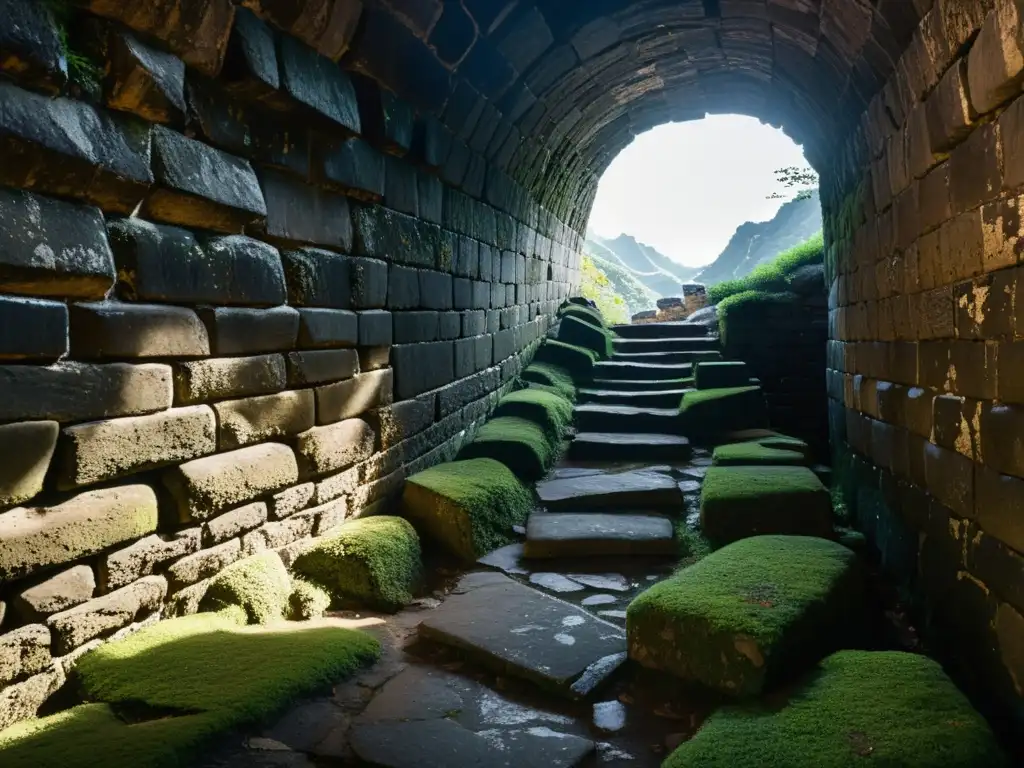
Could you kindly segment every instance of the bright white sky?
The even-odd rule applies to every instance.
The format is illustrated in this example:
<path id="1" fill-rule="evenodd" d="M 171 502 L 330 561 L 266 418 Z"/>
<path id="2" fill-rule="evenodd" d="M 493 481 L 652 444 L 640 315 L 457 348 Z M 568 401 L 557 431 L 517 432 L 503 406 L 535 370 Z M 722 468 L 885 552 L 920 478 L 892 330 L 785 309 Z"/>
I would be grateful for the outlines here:
<path id="1" fill-rule="evenodd" d="M 589 225 L 599 236 L 613 238 L 624 232 L 679 262 L 696 267 L 712 262 L 724 248 L 738 226 L 747 221 L 771 220 L 785 200 L 770 200 L 765 198 L 777 190 L 790 200 L 796 194 L 777 185 L 773 171 L 787 166 L 808 166 L 802 149 L 783 133 L 750 117 L 735 115 L 712 115 L 702 120 L 662 125 L 640 136 L 614 160 L 601 179 Z"/>

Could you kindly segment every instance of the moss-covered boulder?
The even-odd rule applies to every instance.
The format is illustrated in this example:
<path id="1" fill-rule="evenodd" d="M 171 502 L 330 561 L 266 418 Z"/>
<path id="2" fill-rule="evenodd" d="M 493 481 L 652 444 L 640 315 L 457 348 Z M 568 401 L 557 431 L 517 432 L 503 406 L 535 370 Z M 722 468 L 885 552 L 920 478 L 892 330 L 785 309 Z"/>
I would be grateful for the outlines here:
<path id="1" fill-rule="evenodd" d="M 404 514 L 422 532 L 465 561 L 472 562 L 488 552 L 512 542 L 512 526 L 524 524 L 533 502 L 530 492 L 502 462 L 487 458 L 444 463 L 416 474 L 406 480 L 402 502 Z"/>
<path id="2" fill-rule="evenodd" d="M 566 316 L 576 317 L 590 324 L 600 328 L 606 328 L 607 325 L 601 311 L 587 303 L 575 302 L 570 299 L 563 303 L 558 310 L 556 315 L 560 318 Z"/>
<path id="3" fill-rule="evenodd" d="M 627 629 L 630 657 L 645 666 L 739 697 L 757 695 L 767 686 L 801 672 L 850 637 L 850 633 L 862 623 L 863 577 L 855 554 L 835 542 L 810 537 L 763 536 L 739 541 L 715 552 L 641 594 L 628 606 Z"/>
<path id="4" fill-rule="evenodd" d="M 814 766 L 818 768 L 862 768 L 866 766 L 912 766 L 916 768 L 1002 768 L 1010 763 L 999 748 L 988 725 L 937 664 L 926 656 L 899 652 L 876 652 L 845 650 L 826 658 L 782 704 L 727 706 L 713 713 L 694 737 L 684 743 L 662 764 L 663 768 L 762 768 L 766 766 Z"/>
<path id="5" fill-rule="evenodd" d="M 496 417 L 510 416 L 525 419 L 540 425 L 553 442 L 561 439 L 565 428 L 573 422 L 573 406 L 571 402 L 554 392 L 537 389 L 526 389 L 513 392 L 501 398 L 494 413 Z"/>
<path id="6" fill-rule="evenodd" d="M 254 555 L 229 565 L 214 578 L 207 589 L 200 606 L 202 610 L 220 610 L 229 606 L 237 606 L 243 609 L 250 623 L 263 624 L 281 620 L 288 614 L 291 589 L 291 579 L 278 553 L 270 551 Z"/>
<path id="7" fill-rule="evenodd" d="M 292 591 L 289 598 L 290 619 L 297 621 L 321 618 L 331 605 L 331 595 L 321 586 L 302 578 L 293 578 Z"/>
<path id="8" fill-rule="evenodd" d="M 324 538 L 296 559 L 292 567 L 296 573 L 327 590 L 335 604 L 354 605 L 387 611 L 397 611 L 410 602 L 423 577 L 423 570 L 419 537 L 414 528 L 407 520 L 396 517 L 383 516 L 358 519 L 344 524 L 336 534 Z"/>
<path id="9" fill-rule="evenodd" d="M 593 378 L 594 366 L 598 359 L 598 355 L 591 349 L 549 338 L 538 349 L 535 355 L 535 361 L 555 365 L 569 372 L 575 381 L 588 381 Z"/>
<path id="10" fill-rule="evenodd" d="M 806 464 L 806 458 L 803 452 L 767 446 L 756 442 L 724 444 L 715 448 L 713 455 L 713 464 L 717 466 L 769 466 L 776 465 L 801 466 Z"/>
<path id="11" fill-rule="evenodd" d="M 713 440 L 717 435 L 743 429 L 768 427 L 768 412 L 763 392 L 759 386 L 739 387 L 689 391 L 683 397 L 681 409 L 686 423 L 687 435 L 698 440 Z"/>
<path id="12" fill-rule="evenodd" d="M 558 331 L 558 340 L 566 343 L 575 345 L 592 351 L 601 359 L 608 359 L 613 353 L 613 347 L 612 338 L 608 331 L 573 315 L 565 315 L 561 319 Z"/>
<path id="13" fill-rule="evenodd" d="M 527 419 L 511 416 L 492 418 L 480 428 L 471 442 L 464 446 L 460 453 L 460 459 L 489 458 L 499 461 L 509 468 L 516 476 L 525 481 L 540 480 L 553 465 L 559 452 L 560 440 L 552 437 L 541 425 Z"/>
<path id="14" fill-rule="evenodd" d="M 694 377 L 696 389 L 703 390 L 749 386 L 751 374 L 746 363 L 741 361 L 705 361 L 694 365 Z"/>
<path id="15" fill-rule="evenodd" d="M 706 474 L 701 493 L 701 529 L 710 540 L 719 546 L 751 536 L 777 534 L 831 537 L 833 532 L 831 498 L 829 492 L 809 468 L 794 466 L 712 466 Z"/>
<path id="16" fill-rule="evenodd" d="M 533 388 L 542 387 L 563 397 L 572 403 L 576 402 L 577 396 L 577 388 L 570 372 L 560 366 L 534 361 L 521 373 L 521 378 Z"/>

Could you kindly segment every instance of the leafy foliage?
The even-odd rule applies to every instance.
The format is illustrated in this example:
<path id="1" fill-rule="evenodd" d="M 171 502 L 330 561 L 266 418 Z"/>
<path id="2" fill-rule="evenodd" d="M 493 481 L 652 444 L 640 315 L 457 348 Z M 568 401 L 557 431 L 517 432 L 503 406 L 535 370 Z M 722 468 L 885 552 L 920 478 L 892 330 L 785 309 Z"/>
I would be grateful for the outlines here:
<path id="1" fill-rule="evenodd" d="M 813 190 L 819 186 L 819 177 L 812 168 L 792 166 L 775 170 L 776 182 L 789 189 L 796 188 L 801 188 L 795 199 L 800 200 L 809 198 Z M 785 195 L 779 192 L 774 192 L 766 199 L 784 199 Z"/>
<path id="2" fill-rule="evenodd" d="M 630 319 L 629 314 L 629 308 L 622 296 L 618 294 L 606 274 L 595 263 L 592 257 L 586 255 L 582 256 L 580 272 L 581 276 L 580 294 L 595 303 L 608 324 L 628 323 Z"/>
<path id="3" fill-rule="evenodd" d="M 790 275 L 801 267 L 812 264 L 822 264 L 824 260 L 824 249 L 823 234 L 819 233 L 806 242 L 782 253 L 772 261 L 759 266 L 744 278 L 725 281 L 712 286 L 708 290 L 709 302 L 717 305 L 728 297 L 750 291 L 779 292 L 788 290 Z"/>

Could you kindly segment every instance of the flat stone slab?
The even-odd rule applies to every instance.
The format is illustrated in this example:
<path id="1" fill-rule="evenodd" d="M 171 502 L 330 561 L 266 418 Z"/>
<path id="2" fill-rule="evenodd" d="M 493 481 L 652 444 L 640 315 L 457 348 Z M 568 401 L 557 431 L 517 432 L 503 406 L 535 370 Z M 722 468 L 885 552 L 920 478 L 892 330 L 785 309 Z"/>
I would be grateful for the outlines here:
<path id="1" fill-rule="evenodd" d="M 661 338 L 639 339 L 617 338 L 613 340 L 614 349 L 616 353 L 644 353 L 666 351 L 718 350 L 720 345 L 718 337 L 713 336 L 688 338 L 684 337 L 676 338 Z"/>
<path id="2" fill-rule="evenodd" d="M 594 365 L 594 378 L 616 380 L 621 379 L 628 380 L 645 379 L 666 380 L 686 378 L 692 376 L 692 364 L 688 363 L 678 364 L 666 364 L 614 361 L 604 361 Z"/>
<path id="3" fill-rule="evenodd" d="M 626 339 L 666 339 L 708 337 L 708 327 L 698 323 L 680 322 L 648 323 L 625 324 L 616 325 L 611 328 L 619 337 Z"/>
<path id="4" fill-rule="evenodd" d="M 619 405 L 585 404 L 574 408 L 574 420 L 578 430 L 583 432 L 656 433 L 680 435 L 685 427 L 685 421 L 680 415 L 678 407 L 668 408 L 643 408 Z"/>
<path id="5" fill-rule="evenodd" d="M 682 510 L 684 502 L 677 481 L 669 475 L 649 470 L 636 470 L 618 473 L 606 472 L 587 476 L 546 481 L 537 485 L 536 490 L 541 503 L 551 511 L 583 510 L 620 511 L 657 509 Z"/>
<path id="6" fill-rule="evenodd" d="M 420 624 L 419 633 L 422 638 L 459 648 L 497 671 L 527 679 L 548 690 L 569 698 L 584 698 L 599 687 L 625 659 L 626 637 L 620 628 L 598 619 L 581 609 L 495 573 L 472 573 L 463 577 L 453 594 Z"/>
<path id="7" fill-rule="evenodd" d="M 693 386 L 693 379 L 688 377 L 667 380 L 662 378 L 642 377 L 635 379 L 602 379 L 598 377 L 592 380 L 590 389 L 612 391 L 659 391 L 669 389 L 685 389 L 689 391 Z"/>
<path id="8" fill-rule="evenodd" d="M 478 564 L 499 570 L 511 575 L 525 575 L 530 572 L 520 564 L 523 555 L 524 545 L 520 543 L 514 543 L 493 551 L 478 560 Z"/>
<path id="9" fill-rule="evenodd" d="M 691 454 L 691 447 L 688 438 L 679 435 L 656 433 L 606 432 L 579 432 L 570 445 L 569 454 L 571 458 L 583 461 L 621 460 L 640 461 L 662 461 L 683 462 L 688 460 Z"/>
<path id="10" fill-rule="evenodd" d="M 531 515 L 527 525 L 527 537 L 523 554 L 528 558 L 588 557 L 618 555 L 673 555 L 676 551 L 673 526 L 669 519 L 654 515 L 542 513 Z"/>
<path id="11" fill-rule="evenodd" d="M 647 408 L 677 408 L 682 401 L 683 396 L 693 388 L 680 387 L 646 391 L 621 390 L 616 388 L 598 389 L 581 389 L 578 393 L 578 398 L 581 403 L 589 404 L 620 405 Z"/>
<path id="12" fill-rule="evenodd" d="M 670 365 L 686 364 L 695 362 L 714 361 L 721 361 L 721 352 L 717 349 L 704 349 L 702 350 L 663 351 L 645 351 L 637 352 L 616 350 L 611 359 L 612 362 L 641 363 L 649 364 Z"/>
<path id="13" fill-rule="evenodd" d="M 541 572 L 530 575 L 529 579 L 530 583 L 559 594 L 583 591 L 587 588 L 578 582 L 560 574 L 547 572 Z"/>

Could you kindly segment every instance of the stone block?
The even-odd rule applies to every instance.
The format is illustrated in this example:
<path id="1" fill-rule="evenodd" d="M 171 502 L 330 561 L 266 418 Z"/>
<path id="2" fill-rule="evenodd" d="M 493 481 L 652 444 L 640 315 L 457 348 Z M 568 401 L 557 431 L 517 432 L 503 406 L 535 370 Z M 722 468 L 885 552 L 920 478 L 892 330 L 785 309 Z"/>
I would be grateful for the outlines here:
<path id="1" fill-rule="evenodd" d="M 237 537 L 260 526 L 267 521 L 268 515 L 267 503 L 257 502 L 218 515 L 204 523 L 202 528 L 203 542 L 205 546 L 212 546 Z"/>
<path id="2" fill-rule="evenodd" d="M 216 424 L 213 411 L 204 405 L 167 410 L 157 414 L 81 424 L 64 428 L 57 462 L 56 482 L 59 488 L 65 490 L 116 478 L 213 453 L 216 449 Z"/>
<path id="3" fill-rule="evenodd" d="M 446 385 L 454 380 L 454 344 L 449 341 L 427 343 L 395 345 L 391 350 L 391 360 L 395 375 L 395 394 L 400 400 L 410 399 L 422 393 Z"/>
<path id="4" fill-rule="evenodd" d="M 317 424 L 321 426 L 356 417 L 369 410 L 390 404 L 393 400 L 393 375 L 391 370 L 385 369 L 361 373 L 349 380 L 316 388 L 316 399 Z"/>
<path id="5" fill-rule="evenodd" d="M 348 419 L 327 426 L 315 427 L 298 436 L 296 443 L 296 452 L 299 462 L 300 472 L 307 477 L 316 477 L 342 470 L 368 458 L 373 454 L 376 442 L 376 435 L 371 426 L 361 419 Z"/>
<path id="6" fill-rule="evenodd" d="M 55 360 L 68 353 L 68 314 L 67 305 L 61 302 L 9 296 L 0 296 L 0 360 Z"/>
<path id="7" fill-rule="evenodd" d="M 387 304 L 388 290 L 388 266 L 386 262 L 379 260 L 360 257 L 349 257 L 352 306 L 356 309 L 366 310 L 383 308 Z"/>
<path id="8" fill-rule="evenodd" d="M 298 471 L 294 453 L 287 446 L 277 443 L 267 443 L 248 447 L 191 461 L 164 472 L 163 480 L 177 504 L 179 519 L 183 522 L 206 520 L 225 509 L 240 505 L 298 482 Z"/>
<path id="9" fill-rule="evenodd" d="M 266 217 L 267 209 L 258 180 L 249 162 L 203 144 L 161 126 L 153 128 L 153 166 L 157 184 L 145 201 L 142 212 L 145 217 L 178 225 L 222 232 L 233 233 Z M 204 173 L 196 173 L 195 168 L 204 168 Z"/>
<path id="10" fill-rule="evenodd" d="M 269 503 L 269 511 L 271 519 L 280 520 L 291 516 L 309 506 L 315 495 L 315 486 L 311 481 L 280 492 L 271 497 Z"/>
<path id="11" fill-rule="evenodd" d="M 420 298 L 420 306 L 426 309 L 439 310 L 451 310 L 453 305 L 452 275 L 428 270 L 419 270 Z"/>
<path id="12" fill-rule="evenodd" d="M 447 312 L 441 312 L 439 315 L 439 328 L 438 335 L 441 340 L 457 339 L 461 333 L 461 318 L 460 313 L 452 311 Z"/>
<path id="13" fill-rule="evenodd" d="M 420 267 L 445 269 L 437 263 L 439 232 L 437 227 L 383 207 L 376 205 L 354 207 L 353 214 L 355 241 L 354 252 L 358 255 L 370 256 L 401 264 Z"/>
<path id="14" fill-rule="evenodd" d="M 267 168 L 260 168 L 257 174 L 267 210 L 263 232 L 267 239 L 284 245 L 309 244 L 347 251 L 352 248 L 353 232 L 348 201 L 346 197 L 305 183 L 289 173 Z"/>
<path id="15" fill-rule="evenodd" d="M 106 636 L 159 611 L 167 594 L 168 584 L 164 576 L 148 576 L 125 587 L 65 611 L 50 616 L 46 621 L 53 634 L 53 650 L 58 655 L 66 654 L 91 640 Z"/>
<path id="16" fill-rule="evenodd" d="M 462 313 L 462 330 L 461 335 L 464 337 L 472 337 L 482 335 L 486 330 L 486 315 L 484 311 L 467 311 Z"/>
<path id="17" fill-rule="evenodd" d="M 0 426 L 0 507 L 12 506 L 27 501 L 42 491 L 45 478 L 55 449 L 59 428 L 57 421 L 39 421 L 7 424 Z"/>
<path id="18" fill-rule="evenodd" d="M 492 284 L 480 281 L 472 281 L 472 309 L 477 310 L 486 310 L 490 308 L 491 304 L 491 294 Z"/>
<path id="19" fill-rule="evenodd" d="M 285 387 L 286 379 L 284 358 L 280 355 L 263 355 L 245 358 L 209 359 L 178 364 L 174 371 L 175 401 L 181 405 L 218 399 L 262 394 L 279 391 Z"/>
<path id="20" fill-rule="evenodd" d="M 299 386 L 328 383 L 351 378 L 359 372 L 359 363 L 357 351 L 348 349 L 320 350 L 290 353 L 287 362 L 289 386 Z"/>
<path id="21" fill-rule="evenodd" d="M 358 343 L 360 347 L 390 347 L 393 340 L 393 317 L 391 312 L 380 310 L 371 310 L 358 313 L 359 328 L 358 333 Z"/>
<path id="22" fill-rule="evenodd" d="M 929 491 L 944 505 L 961 517 L 972 517 L 974 513 L 974 461 L 961 454 L 927 442 L 924 447 L 925 474 Z"/>
<path id="23" fill-rule="evenodd" d="M 403 401 L 394 404 L 389 408 L 380 410 L 378 414 L 380 425 L 380 434 L 382 445 L 385 449 L 399 444 L 410 437 L 423 431 L 434 422 L 435 408 L 433 398 L 423 398 Z"/>
<path id="24" fill-rule="evenodd" d="M 235 11 L 232 0 L 155 0 L 140 8 L 125 5 L 117 0 L 86 0 L 84 5 L 91 13 L 122 23 L 136 31 L 160 40 L 169 50 L 182 58 L 184 62 L 209 76 L 215 76 L 220 72 L 229 38 Z"/>
<path id="25" fill-rule="evenodd" d="M 215 355 L 250 355 L 258 353 L 285 351 L 295 348 L 300 326 L 300 313 L 293 307 L 282 306 L 269 309 L 249 309 L 237 307 L 200 307 L 197 312 L 206 326 L 210 341 L 211 353 Z"/>
<path id="26" fill-rule="evenodd" d="M 99 210 L 37 196 L 25 191 L 0 189 L 0 280 L 6 293 L 86 299 L 102 299 L 114 282 L 114 261 L 105 235 L 103 218 Z M 33 222 L 33 227 L 20 226 L 19 222 Z"/>
<path id="27" fill-rule="evenodd" d="M 76 421 L 142 414 L 169 408 L 171 403 L 171 370 L 169 366 L 154 364 L 131 365 L 118 363 L 102 365 L 90 365 L 75 363 L 60 363 L 50 366 L 0 366 L 0 391 L 5 395 L 0 400 L 0 421 L 51 419 L 61 421 Z"/>
<path id="28" fill-rule="evenodd" d="M 42 622 L 48 615 L 65 610 L 85 602 L 93 597 L 96 589 L 96 582 L 92 567 L 80 565 L 68 569 L 40 583 L 26 589 L 16 596 L 12 603 L 12 607 L 24 623 Z"/>
<path id="29" fill-rule="evenodd" d="M 998 196 L 1003 186 L 998 129 L 996 123 L 977 127 L 963 142 L 953 150 L 949 163 L 951 201 L 954 215 L 974 209 Z"/>
<path id="30" fill-rule="evenodd" d="M 436 341 L 438 337 L 439 326 L 438 313 L 429 311 L 416 311 L 412 312 L 393 312 L 393 339 L 395 344 L 401 344 Z"/>
<path id="31" fill-rule="evenodd" d="M 316 418 L 313 389 L 303 389 L 238 400 L 221 401 L 213 406 L 217 414 L 218 434 L 218 447 L 222 450 L 229 450 L 253 443 L 296 435 L 312 427 Z"/>
<path id="32" fill-rule="evenodd" d="M 384 203 L 388 208 L 415 218 L 420 218 L 416 168 L 401 158 L 389 155 L 386 159 L 385 188 Z"/>
<path id="33" fill-rule="evenodd" d="M 100 560 L 98 571 L 98 581 L 100 592 L 105 593 L 121 587 L 153 574 L 154 570 L 167 563 L 197 552 L 201 546 L 202 529 L 194 526 L 171 536 L 154 534 L 141 539 L 124 548 L 111 553 Z"/>
<path id="34" fill-rule="evenodd" d="M 392 264 L 389 270 L 387 302 L 387 308 L 392 310 L 401 309 L 414 309 L 419 307 L 421 302 L 419 270 Z"/>
<path id="35" fill-rule="evenodd" d="M 194 311 L 180 307 L 109 302 L 91 303 L 73 304 L 70 309 L 71 331 L 71 354 L 77 359 L 92 360 L 134 358 L 175 357 L 198 357 L 211 354 L 207 329 Z"/>
<path id="36" fill-rule="evenodd" d="M 143 485 L 132 485 L 82 493 L 59 505 L 46 508 L 15 508 L 0 515 L 0 581 L 12 581 L 44 569 L 65 564 L 154 532 L 157 525 L 157 499 L 151 488 Z"/>
<path id="37" fill-rule="evenodd" d="M 359 349 L 360 366 L 360 370 L 364 372 L 380 370 L 389 366 L 390 362 L 390 347 L 367 347 Z"/>
<path id="38" fill-rule="evenodd" d="M 472 308 L 472 281 L 464 278 L 453 278 L 453 308 L 457 310 L 468 310 Z"/>
<path id="39" fill-rule="evenodd" d="M 36 674 L 46 669 L 51 664 L 51 636 L 49 628 L 40 624 L 29 624 L 0 636 L 0 686 L 6 686 L 13 682 Z"/>
<path id="40" fill-rule="evenodd" d="M 286 297 L 283 271 L 279 254 L 275 248 L 259 241 L 239 235 L 207 238 L 202 244 L 187 230 L 133 218 L 111 221 L 107 228 L 111 247 L 117 264 L 121 290 L 131 300 L 173 303 L 263 306 L 272 306 L 284 303 Z"/>
<path id="41" fill-rule="evenodd" d="M 1024 99 L 1019 98 L 1009 105 L 997 121 L 999 135 L 1002 147 L 1002 157 L 1004 169 L 1003 184 L 1006 189 L 1017 189 L 1024 186 Z"/>
<path id="42" fill-rule="evenodd" d="M 32 0 L 12 0 L 5 5 L 5 14 L 8 22 L 0 32 L 0 47 L 4 52 L 4 58 L 0 63 L 0 70 L 16 75 L 20 81 L 28 82 L 51 91 L 59 90 L 66 80 L 67 73 L 59 29 L 50 9 Z"/>
<path id="43" fill-rule="evenodd" d="M 149 122 L 166 124 L 181 122 L 186 111 L 185 92 L 185 63 L 178 57 L 146 44 L 130 33 L 109 25 L 94 25 L 96 48 L 101 60 L 108 62 L 104 86 L 106 104 L 113 109 L 132 113 Z"/>
<path id="44" fill-rule="evenodd" d="M 356 30 L 363 8 L 362 0 L 327 0 L 303 3 L 300 7 L 291 0 L 244 0 L 243 4 L 279 28 L 298 38 L 335 62 L 345 53 Z"/>
<path id="45" fill-rule="evenodd" d="M 171 589 L 176 592 L 187 586 L 211 577 L 215 575 L 242 557 L 241 543 L 237 538 L 210 548 L 201 550 L 180 559 L 173 563 L 167 570 L 167 576 Z"/>
<path id="46" fill-rule="evenodd" d="M 345 496 L 349 496 L 355 493 L 360 485 L 360 467 L 353 467 L 321 480 L 316 483 L 316 503 L 322 505 Z"/>
<path id="47" fill-rule="evenodd" d="M 279 45 L 279 56 L 282 87 L 290 96 L 310 110 L 315 115 L 330 122 L 335 129 L 339 127 L 349 134 L 361 134 L 360 116 L 354 87 L 349 74 L 330 59 L 320 54 L 316 50 L 289 36 L 282 36 Z"/>
<path id="48" fill-rule="evenodd" d="M 6 80 L 0 83 L 0 99 L 6 107 L 0 117 L 0 134 L 7 161 L 0 173 L 0 182 L 11 187 L 32 189 L 39 192 L 78 199 L 120 213 L 130 213 L 142 201 L 153 181 L 150 165 L 149 131 L 128 124 L 113 114 L 85 102 L 61 97 L 52 98 L 22 90 Z M 82 134 L 91 137 L 88 142 L 80 141 Z"/>
<path id="49" fill-rule="evenodd" d="M 967 70 L 970 99 L 975 112 L 982 115 L 989 112 L 1020 93 L 1024 74 L 1024 27 L 1019 6 L 1012 0 L 997 0 L 993 11 L 988 14 L 970 51 Z"/>
<path id="50" fill-rule="evenodd" d="M 925 102 L 925 106 L 932 154 L 946 153 L 970 133 L 973 123 L 971 115 L 971 107 L 967 92 L 967 68 L 965 63 L 959 62 L 947 70 L 938 85 Z"/>
<path id="51" fill-rule="evenodd" d="M 983 530 L 988 534 L 997 538 L 1018 551 L 1024 552 L 1024 516 L 1020 515 L 1021 505 L 1024 500 L 1024 480 L 1000 473 L 983 465 L 978 465 L 976 469 L 975 502 L 975 515 Z"/>
<path id="52" fill-rule="evenodd" d="M 65 673 L 60 666 L 54 665 L 44 672 L 33 676 L 24 681 L 10 686 L 0 691 L 0 728 L 5 728 L 18 722 L 34 718 L 42 706 L 66 681 Z"/>
<path id="53" fill-rule="evenodd" d="M 358 319 L 355 312 L 344 310 L 309 308 L 299 310 L 300 322 L 298 344 L 302 349 L 349 347 L 356 346 L 358 339 Z"/>
<path id="54" fill-rule="evenodd" d="M 347 256 L 330 251 L 309 248 L 295 251 L 287 251 L 282 254 L 288 288 L 289 303 L 302 307 L 324 307 L 348 309 L 352 306 L 350 278 L 350 264 Z"/>
<path id="55" fill-rule="evenodd" d="M 369 202 L 379 202 L 385 194 L 385 157 L 378 150 L 360 138 L 318 138 L 313 146 L 313 179 L 316 183 L 338 189 L 349 196 Z"/>

